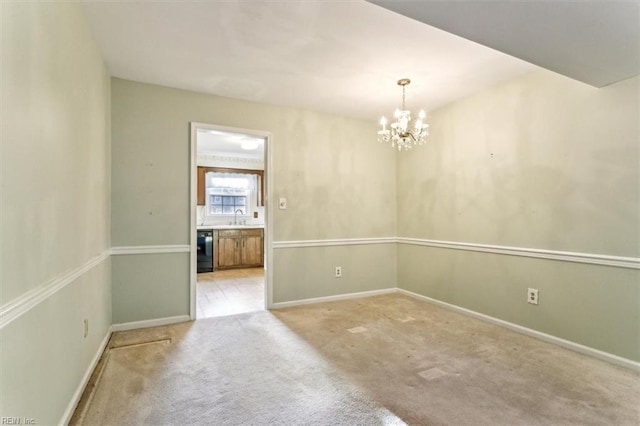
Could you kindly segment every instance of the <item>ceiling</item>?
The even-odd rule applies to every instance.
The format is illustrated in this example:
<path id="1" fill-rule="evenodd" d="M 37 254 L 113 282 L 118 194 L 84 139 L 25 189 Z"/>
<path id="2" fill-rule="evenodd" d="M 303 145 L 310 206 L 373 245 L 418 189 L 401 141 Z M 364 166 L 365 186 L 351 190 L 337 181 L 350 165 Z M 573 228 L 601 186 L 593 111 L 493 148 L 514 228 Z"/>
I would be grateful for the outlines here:
<path id="1" fill-rule="evenodd" d="M 509 54 L 545 68 L 597 87 L 602 87 L 640 74 L 640 2 L 636 0 L 618 0 L 524 1 L 425 1 L 367 0 L 422 22 Z"/>
<path id="2" fill-rule="evenodd" d="M 396 83 L 399 78 L 409 78 L 413 81 L 407 88 L 407 108 L 432 110 L 482 89 L 538 68 L 530 63 L 362 0 L 326 1 L 284 1 L 252 2 L 238 1 L 160 2 L 151 0 L 94 2 L 86 0 L 83 4 L 92 31 L 112 76 L 132 80 L 257 102 L 314 110 L 377 122 L 381 115 L 388 115 L 401 103 L 401 90 Z M 564 33 L 554 29 L 552 42 L 540 35 L 548 30 L 549 14 L 532 15 L 531 28 L 519 35 L 520 20 L 496 30 L 490 26 L 472 25 L 475 13 L 487 20 L 491 14 L 468 11 L 461 14 L 458 6 L 465 2 L 392 2 L 396 5 L 410 5 L 402 12 L 409 14 L 438 5 L 438 25 L 451 30 L 451 15 L 472 27 L 475 33 L 494 33 L 499 39 L 514 40 L 510 55 L 517 55 L 517 45 L 537 45 L 536 51 L 552 50 L 554 44 L 573 32 L 572 22 L 565 22 Z M 481 2 L 493 8 L 492 14 L 499 14 L 503 4 L 510 12 L 502 17 L 507 21 L 518 15 L 516 6 L 502 2 Z M 557 61 L 573 64 L 572 54 L 565 52 Z M 542 10 L 551 2 L 540 2 Z M 564 14 L 563 19 L 572 19 L 572 15 Z M 533 62 L 535 58 L 519 55 Z"/>
<path id="3" fill-rule="evenodd" d="M 528 63 L 437 29 L 364 1 L 352 1 L 315 1 L 235 2 L 227 1 L 181 2 L 127 1 L 102 2 L 86 1 L 84 7 L 92 31 L 112 76 L 132 80 L 258 102 L 320 111 L 377 122 L 382 114 L 389 115 L 401 103 L 401 90 L 396 81 L 407 76 L 413 81 L 407 88 L 407 107 L 433 109 L 486 87 L 536 68 Z"/>
<path id="4" fill-rule="evenodd" d="M 198 129 L 196 136 L 196 147 L 198 154 L 222 156 L 230 156 L 234 158 L 249 158 L 257 160 L 264 160 L 264 139 L 250 135 L 205 129 Z M 251 140 L 257 145 L 255 149 L 247 150 L 242 148 L 242 143 L 247 140 Z"/>

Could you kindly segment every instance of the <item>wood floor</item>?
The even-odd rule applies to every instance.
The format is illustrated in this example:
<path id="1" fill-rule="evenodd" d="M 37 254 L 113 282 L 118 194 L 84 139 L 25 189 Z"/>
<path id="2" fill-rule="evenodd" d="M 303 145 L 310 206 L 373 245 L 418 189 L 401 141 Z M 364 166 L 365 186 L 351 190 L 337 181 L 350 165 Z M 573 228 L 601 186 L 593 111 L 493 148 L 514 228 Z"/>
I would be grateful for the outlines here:
<path id="1" fill-rule="evenodd" d="M 209 273 L 201 273 L 197 275 L 197 319 L 222 316 L 265 310 L 264 295 L 264 268 L 250 268 L 243 269 L 220 270 Z"/>

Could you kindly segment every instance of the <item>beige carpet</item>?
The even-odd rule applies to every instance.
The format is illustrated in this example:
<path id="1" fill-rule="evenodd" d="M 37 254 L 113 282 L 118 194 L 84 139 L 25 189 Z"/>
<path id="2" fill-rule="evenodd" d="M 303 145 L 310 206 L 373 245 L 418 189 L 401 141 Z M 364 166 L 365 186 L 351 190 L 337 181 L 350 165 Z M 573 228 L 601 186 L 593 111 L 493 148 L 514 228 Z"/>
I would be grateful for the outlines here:
<path id="1" fill-rule="evenodd" d="M 200 320 L 196 322 L 114 334 L 96 378 L 97 388 L 88 388 L 71 424 L 98 425 L 146 424 L 153 425 L 396 425 L 638 425 L 640 421 L 640 383 L 638 374 L 408 297 L 396 294 L 363 299 L 305 306 L 270 312 L 266 311 Z"/>

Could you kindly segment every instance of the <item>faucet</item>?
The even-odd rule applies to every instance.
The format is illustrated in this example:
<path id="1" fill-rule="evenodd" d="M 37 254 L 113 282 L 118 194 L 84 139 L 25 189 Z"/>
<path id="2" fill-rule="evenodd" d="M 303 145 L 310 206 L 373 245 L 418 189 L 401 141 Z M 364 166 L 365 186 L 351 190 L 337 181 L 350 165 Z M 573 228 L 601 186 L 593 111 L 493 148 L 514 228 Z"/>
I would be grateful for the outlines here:
<path id="1" fill-rule="evenodd" d="M 241 209 L 236 209 L 234 213 L 234 225 L 237 225 L 238 224 L 237 219 L 237 214 L 239 211 L 242 215 L 243 214 L 243 210 Z"/>

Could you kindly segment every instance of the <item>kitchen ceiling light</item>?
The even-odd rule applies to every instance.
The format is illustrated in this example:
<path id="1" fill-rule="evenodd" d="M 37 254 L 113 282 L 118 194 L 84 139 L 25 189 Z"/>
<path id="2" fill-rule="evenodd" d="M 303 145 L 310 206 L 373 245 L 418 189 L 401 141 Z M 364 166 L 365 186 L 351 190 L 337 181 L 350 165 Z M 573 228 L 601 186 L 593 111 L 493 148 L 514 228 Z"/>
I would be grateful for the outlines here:
<path id="1" fill-rule="evenodd" d="M 383 116 L 380 121 L 383 130 L 378 131 L 378 142 L 391 142 L 392 147 L 397 147 L 399 151 L 403 149 L 407 150 L 411 148 L 415 145 L 423 145 L 426 141 L 426 139 L 429 134 L 429 125 L 423 122 L 426 116 L 424 110 L 420 110 L 418 117 L 413 126 L 411 126 L 411 112 L 405 109 L 405 87 L 410 83 L 410 79 L 405 78 L 398 80 L 397 84 L 402 86 L 402 109 L 397 109 L 394 113 L 395 121 L 390 124 L 388 130 L 386 126 L 388 120 Z"/>
<path id="2" fill-rule="evenodd" d="M 241 148 L 244 150 L 254 150 L 258 148 L 258 142 L 256 139 L 250 138 L 243 138 L 241 142 Z"/>

